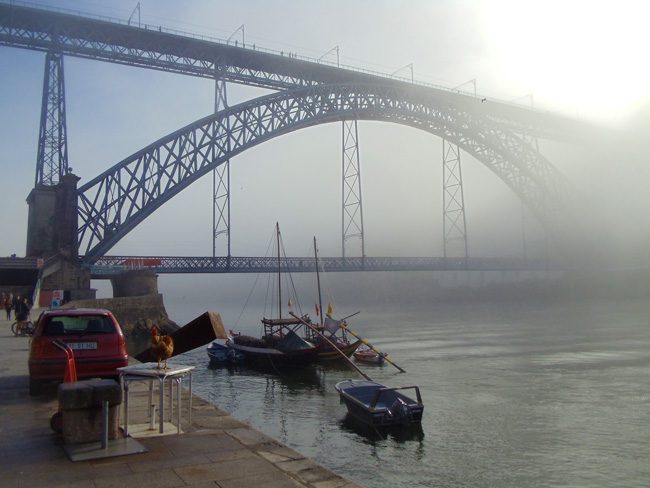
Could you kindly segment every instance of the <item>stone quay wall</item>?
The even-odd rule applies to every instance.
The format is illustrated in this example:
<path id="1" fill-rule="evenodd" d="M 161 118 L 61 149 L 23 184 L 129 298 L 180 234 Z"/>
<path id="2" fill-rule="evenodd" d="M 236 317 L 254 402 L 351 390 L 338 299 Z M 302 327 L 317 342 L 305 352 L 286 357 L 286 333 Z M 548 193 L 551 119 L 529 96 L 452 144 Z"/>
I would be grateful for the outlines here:
<path id="1" fill-rule="evenodd" d="M 163 333 L 171 334 L 180 327 L 176 323 L 170 320 L 165 308 L 162 294 L 153 294 L 140 296 L 81 300 L 76 300 L 68 303 L 63 307 L 90 308 L 102 308 L 110 310 L 115 316 L 120 324 L 125 335 L 129 338 L 135 338 L 150 334 L 151 325 L 155 324 Z"/>

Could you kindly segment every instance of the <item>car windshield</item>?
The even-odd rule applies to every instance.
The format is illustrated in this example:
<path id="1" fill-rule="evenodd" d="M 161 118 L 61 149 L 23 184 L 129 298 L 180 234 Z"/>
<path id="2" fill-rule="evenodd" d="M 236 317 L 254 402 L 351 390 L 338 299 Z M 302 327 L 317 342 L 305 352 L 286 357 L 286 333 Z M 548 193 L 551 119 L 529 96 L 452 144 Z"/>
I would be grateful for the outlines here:
<path id="1" fill-rule="evenodd" d="M 115 330 L 111 320 L 108 317 L 96 315 L 94 316 L 59 316 L 51 317 L 44 326 L 43 335 L 50 336 L 78 334 L 101 334 L 114 333 Z"/>

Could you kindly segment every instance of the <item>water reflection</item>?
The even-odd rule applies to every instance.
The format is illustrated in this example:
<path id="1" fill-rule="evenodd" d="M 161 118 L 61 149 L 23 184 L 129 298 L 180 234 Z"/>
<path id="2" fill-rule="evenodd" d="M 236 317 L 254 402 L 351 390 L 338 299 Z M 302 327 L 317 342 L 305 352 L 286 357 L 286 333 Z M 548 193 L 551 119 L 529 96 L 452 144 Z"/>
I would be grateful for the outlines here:
<path id="1" fill-rule="evenodd" d="M 350 422 L 334 388 L 337 382 L 358 376 L 343 364 L 315 365 L 298 371 L 277 373 L 253 369 L 247 366 L 209 367 L 205 347 L 185 354 L 177 362 L 197 366 L 193 376 L 195 389 L 202 397 L 273 437 L 362 486 L 383 487 L 447 486 L 516 488 L 546 486 L 642 486 L 650 478 L 648 432 L 648 377 L 650 370 L 648 308 L 645 302 L 629 304 L 587 303 L 577 306 L 502 310 L 486 313 L 483 307 L 453 309 L 454 321 L 434 317 L 422 311 L 420 321 L 406 320 L 396 314 L 368 318 L 364 333 L 380 348 L 387 351 L 408 373 L 397 373 L 394 367 L 362 368 L 377 382 L 390 386 L 419 385 L 425 406 L 422 427 L 411 430 L 375 431 Z"/>
<path id="2" fill-rule="evenodd" d="M 350 415 L 348 413 L 339 424 L 342 430 L 356 434 L 364 438 L 368 443 L 372 444 L 389 439 L 398 443 L 404 443 L 410 441 L 417 441 L 422 448 L 423 442 L 425 436 L 421 424 L 407 426 L 377 427 L 360 422 Z"/>
<path id="3" fill-rule="evenodd" d="M 208 369 L 217 371 L 222 371 L 229 376 L 247 377 L 256 379 L 265 378 L 268 385 L 273 387 L 277 384 L 288 392 L 301 392 L 305 389 L 314 389 L 318 390 L 323 388 L 323 382 L 322 373 L 316 365 L 312 365 L 304 366 L 298 369 L 279 369 L 248 364 L 221 365 L 212 363 L 208 363 Z"/>

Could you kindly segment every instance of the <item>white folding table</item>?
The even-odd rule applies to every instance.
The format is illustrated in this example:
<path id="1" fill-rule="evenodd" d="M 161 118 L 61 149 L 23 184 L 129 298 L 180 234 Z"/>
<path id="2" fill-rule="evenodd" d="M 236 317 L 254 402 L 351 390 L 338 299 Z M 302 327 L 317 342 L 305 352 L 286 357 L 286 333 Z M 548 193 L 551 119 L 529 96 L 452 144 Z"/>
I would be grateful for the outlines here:
<path id="1" fill-rule="evenodd" d="M 177 385 L 176 398 L 177 426 L 179 434 L 181 430 L 182 406 L 181 398 L 182 380 L 188 376 L 189 384 L 188 420 L 191 424 L 192 396 L 192 370 L 196 368 L 193 366 L 169 365 L 167 369 L 157 369 L 157 363 L 144 363 L 118 368 L 120 383 L 124 393 L 125 414 L 124 419 L 124 434 L 128 437 L 129 403 L 129 383 L 136 381 L 149 381 L 149 410 L 150 420 L 153 425 L 153 385 L 157 378 L 159 386 L 159 433 L 164 434 L 164 390 L 165 382 L 169 379 L 170 391 L 170 418 L 173 417 L 174 404 L 173 383 Z"/>

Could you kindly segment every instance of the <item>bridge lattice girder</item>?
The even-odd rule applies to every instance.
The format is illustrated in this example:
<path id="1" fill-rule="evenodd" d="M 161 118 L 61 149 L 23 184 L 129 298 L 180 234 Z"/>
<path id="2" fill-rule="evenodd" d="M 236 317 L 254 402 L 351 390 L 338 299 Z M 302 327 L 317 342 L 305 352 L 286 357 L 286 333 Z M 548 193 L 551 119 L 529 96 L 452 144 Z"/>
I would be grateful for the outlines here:
<path id="1" fill-rule="evenodd" d="M 321 85 L 273 94 L 245 102 L 199 120 L 159 140 L 122 161 L 79 188 L 79 235 L 80 251 L 89 259 L 103 255 L 133 228 L 164 203 L 223 162 L 248 149 L 278 136 L 314 125 L 343 120 L 382 120 L 415 127 L 444 138 L 456 144 L 486 165 L 517 193 L 544 223 L 551 227 L 561 206 L 563 185 L 561 177 L 541 154 L 514 133 L 471 111 L 462 110 L 430 96 L 414 96 L 412 92 L 392 86 L 352 84 L 348 85 Z"/>
<path id="2" fill-rule="evenodd" d="M 158 256 L 142 256 L 138 257 L 120 256 L 102 256 L 87 267 L 94 279 L 108 278 L 116 274 L 134 270 L 168 274 L 181 273 L 278 273 L 278 257 L 248 257 L 222 256 L 218 257 Z M 438 271 L 450 270 L 499 271 L 549 270 L 564 269 L 561 263 L 551 263 L 547 260 L 489 258 L 402 257 L 321 257 L 317 259 L 320 270 L 328 272 L 373 271 L 421 271 L 425 270 Z M 304 272 L 313 273 L 316 268 L 316 260 L 312 257 L 282 257 L 281 268 L 290 273 Z M 4 262 L 0 258 L 0 269 Z M 35 261 L 31 267 L 36 268 Z"/>
<path id="3" fill-rule="evenodd" d="M 405 90 L 438 96 L 446 102 L 459 106 L 465 103 L 465 111 L 476 107 L 476 97 L 438 86 L 397 79 L 387 75 L 345 67 L 332 66 L 312 60 L 301 59 L 263 50 L 231 45 L 214 39 L 193 36 L 189 34 L 146 25 L 140 26 L 131 25 L 111 19 L 101 19 L 15 4 L 0 3 L 0 45 L 42 51 L 195 76 L 272 89 L 284 90 L 320 84 L 356 83 L 390 84 Z M 480 107 L 480 113 L 494 122 L 525 134 L 561 140 L 573 140 L 593 130 L 584 123 L 548 112 L 534 111 L 524 107 L 491 99 L 488 103 Z"/>
<path id="4" fill-rule="evenodd" d="M 53 11 L 0 3 L 0 45 L 4 45 L 44 51 L 55 51 L 63 54 L 214 79 L 218 77 L 225 81 L 273 89 L 288 89 L 322 83 L 331 83 L 343 81 L 367 81 L 368 74 L 346 70 L 324 64 L 307 62 L 257 49 L 247 49 L 219 42 L 215 39 L 191 37 L 191 34 L 166 30 L 155 26 L 140 27 L 116 23 L 114 19 L 110 21 Z"/>

